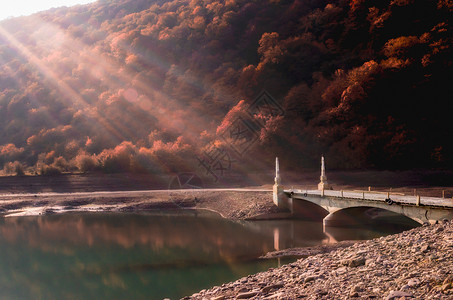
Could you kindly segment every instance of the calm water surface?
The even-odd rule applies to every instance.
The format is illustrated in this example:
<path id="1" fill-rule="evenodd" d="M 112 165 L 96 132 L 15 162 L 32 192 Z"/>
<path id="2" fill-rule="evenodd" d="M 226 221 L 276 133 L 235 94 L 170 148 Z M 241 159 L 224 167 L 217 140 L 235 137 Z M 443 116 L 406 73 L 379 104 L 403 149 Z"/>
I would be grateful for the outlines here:
<path id="1" fill-rule="evenodd" d="M 337 228 L 323 229 L 322 222 L 310 222 L 299 220 L 260 221 L 250 222 L 232 222 L 205 212 L 180 212 L 176 213 L 147 213 L 137 214 L 93 213 L 54 215 L 35 217 L 22 217 L 0 218 L 0 299 L 159 299 L 166 298 L 177 299 L 205 288 L 231 281 L 252 273 L 262 271 L 288 261 L 260 260 L 259 256 L 267 252 L 290 247 L 312 246 L 339 240 L 371 238 L 398 231 L 393 228 L 366 228 L 341 230 Z"/>

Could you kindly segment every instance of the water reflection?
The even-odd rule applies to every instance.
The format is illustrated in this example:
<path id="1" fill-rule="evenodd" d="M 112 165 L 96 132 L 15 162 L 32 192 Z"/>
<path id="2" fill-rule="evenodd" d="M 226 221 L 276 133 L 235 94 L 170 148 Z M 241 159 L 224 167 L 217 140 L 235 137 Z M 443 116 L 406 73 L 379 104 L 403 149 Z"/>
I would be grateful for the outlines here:
<path id="1" fill-rule="evenodd" d="M 324 225 L 324 233 L 326 237 L 325 243 L 335 243 L 340 241 L 351 240 L 366 240 L 376 238 L 387 235 L 392 234 L 399 233 L 405 230 L 408 230 L 420 225 L 416 224 L 409 224 L 387 223 L 377 222 L 370 224 L 370 223 L 359 225 L 352 226 L 348 227 L 342 227 L 328 226 Z"/>
<path id="2" fill-rule="evenodd" d="M 271 251 L 294 247 L 312 246 L 344 239 L 359 234 L 362 239 L 362 234 L 358 229 L 347 231 L 323 227 L 323 222 L 311 222 L 300 220 L 285 220 L 242 222 L 232 222 L 204 212 L 184 213 L 175 214 L 71 214 L 30 217 L 0 218 L 0 289 L 2 297 L 10 299 L 161 299 L 165 297 L 176 298 L 253 273 L 277 266 L 280 262 L 257 260 L 259 256 Z M 372 236 L 368 232 L 364 238 Z"/>
<path id="3" fill-rule="evenodd" d="M 243 276 L 277 266 L 277 261 L 263 261 L 256 258 L 274 249 L 273 236 L 267 235 L 249 224 L 233 222 L 212 215 L 198 214 L 88 214 L 84 213 L 30 217 L 4 218 L 0 219 L 0 289 L 2 297 L 9 299 L 160 299 L 167 297 L 174 299 L 191 294 L 201 289 L 233 280 Z"/>
<path id="4" fill-rule="evenodd" d="M 324 241 L 326 237 L 323 231 L 323 226 L 322 222 L 307 221 L 299 219 L 295 219 L 291 220 L 282 220 L 243 222 L 244 225 L 256 234 L 268 237 L 272 237 L 273 241 L 273 249 L 270 251 L 277 250 L 281 250 L 296 247 L 306 247 L 318 245 Z"/>
<path id="5" fill-rule="evenodd" d="M 211 261 L 235 261 L 250 257 L 255 257 L 273 249 L 269 240 L 248 230 L 246 226 L 213 216 L 197 216 L 182 214 L 162 214 L 158 215 L 130 214 L 119 215 L 115 214 L 67 214 L 42 217 L 10 218 L 1 219 L 0 230 L 2 244 L 11 245 L 19 245 L 46 253 L 73 255 L 76 249 L 105 248 L 124 249 L 125 251 L 137 249 L 146 249 L 150 251 L 154 262 L 159 265 L 164 265 L 168 262 L 175 263 L 175 255 L 183 248 L 185 260 L 194 260 L 198 262 L 204 259 Z"/>
<path id="6" fill-rule="evenodd" d="M 328 238 L 328 242 L 332 243 L 345 240 L 362 240 L 376 238 L 382 236 L 401 232 L 419 226 L 419 224 L 410 218 L 385 210 L 376 208 L 358 207 L 343 210 L 335 213 L 325 218 L 323 222 L 324 226 L 324 232 Z"/>

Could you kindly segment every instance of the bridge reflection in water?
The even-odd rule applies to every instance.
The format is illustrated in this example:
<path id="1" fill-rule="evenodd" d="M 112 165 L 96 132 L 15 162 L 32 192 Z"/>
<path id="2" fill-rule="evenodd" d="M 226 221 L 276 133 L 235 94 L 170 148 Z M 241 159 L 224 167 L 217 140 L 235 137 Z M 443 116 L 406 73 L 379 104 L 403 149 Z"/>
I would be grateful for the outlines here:
<path id="1" fill-rule="evenodd" d="M 270 222 L 274 243 L 274 249 L 275 251 L 296 247 L 312 247 L 321 244 L 330 244 L 347 240 L 366 240 L 376 238 L 387 235 L 399 233 L 406 230 L 420 226 L 418 223 L 406 217 L 393 214 L 383 211 L 377 211 L 371 208 L 369 212 L 375 215 L 372 219 L 361 218 L 356 216 L 361 216 L 362 212 L 350 212 L 343 218 L 338 215 L 340 224 L 325 224 L 321 220 L 315 221 L 311 221 L 296 219 L 291 222 L 283 221 L 279 224 L 279 221 Z"/>

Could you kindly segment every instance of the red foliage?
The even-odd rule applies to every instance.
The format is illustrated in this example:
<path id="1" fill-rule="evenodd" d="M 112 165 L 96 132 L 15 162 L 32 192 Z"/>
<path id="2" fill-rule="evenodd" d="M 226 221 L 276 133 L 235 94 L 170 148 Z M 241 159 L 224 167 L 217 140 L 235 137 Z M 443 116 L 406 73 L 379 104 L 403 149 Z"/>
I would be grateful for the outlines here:
<path id="1" fill-rule="evenodd" d="M 47 165 L 66 171 L 76 166 L 81 170 L 168 172 L 188 167 L 196 149 L 204 149 L 239 117 L 247 118 L 246 107 L 262 89 L 268 90 L 285 107 L 285 117 L 261 116 L 261 147 L 269 153 L 287 152 L 287 156 L 298 160 L 300 149 L 308 150 L 307 160 L 318 161 L 319 152 L 341 154 L 330 164 L 349 167 L 381 165 L 380 160 L 393 166 L 392 158 L 410 156 L 409 144 L 418 150 L 418 157 L 427 164 L 436 157 L 451 150 L 451 142 L 444 139 L 449 117 L 446 101 L 452 94 L 449 80 L 452 76 L 451 0 L 419 1 L 405 0 L 379 1 L 272 1 L 188 1 L 121 0 L 99 2 L 75 8 L 61 8 L 24 18 L 0 21 L 0 146 L 0 163 L 19 161 L 29 166 Z M 356 145 L 368 133 L 369 148 Z M 407 134 L 399 135 L 396 124 L 405 124 Z M 390 113 L 396 119 L 394 125 L 384 122 Z M 391 108 L 391 113 L 381 109 L 377 103 Z M 407 107 L 414 107 L 414 116 L 407 114 Z M 434 132 L 434 137 L 424 138 L 426 132 Z M 383 145 L 395 145 L 394 150 Z M 356 156 L 359 164 L 352 162 Z"/>

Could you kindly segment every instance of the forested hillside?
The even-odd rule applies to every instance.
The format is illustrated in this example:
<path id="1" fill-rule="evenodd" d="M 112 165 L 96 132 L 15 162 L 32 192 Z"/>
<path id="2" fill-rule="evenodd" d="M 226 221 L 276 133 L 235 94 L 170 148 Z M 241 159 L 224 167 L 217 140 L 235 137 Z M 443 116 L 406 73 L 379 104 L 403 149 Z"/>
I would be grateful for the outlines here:
<path id="1" fill-rule="evenodd" d="M 215 177 L 228 172 L 268 168 L 277 154 L 287 169 L 318 167 L 320 155 L 324 154 L 330 168 L 365 168 L 388 169 L 435 168 L 451 169 L 453 165 L 451 106 L 453 100 L 452 29 L 453 2 L 449 0 L 395 0 L 391 1 L 255 0 L 102 0 L 90 5 L 55 9 L 30 16 L 0 21 L 0 163 L 6 175 L 21 172 L 44 174 L 81 171 L 174 173 L 202 168 Z M 259 96 L 264 89 L 272 97 L 266 110 Z"/>

